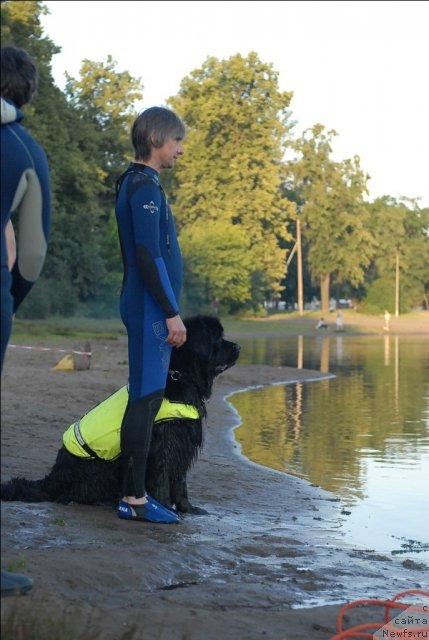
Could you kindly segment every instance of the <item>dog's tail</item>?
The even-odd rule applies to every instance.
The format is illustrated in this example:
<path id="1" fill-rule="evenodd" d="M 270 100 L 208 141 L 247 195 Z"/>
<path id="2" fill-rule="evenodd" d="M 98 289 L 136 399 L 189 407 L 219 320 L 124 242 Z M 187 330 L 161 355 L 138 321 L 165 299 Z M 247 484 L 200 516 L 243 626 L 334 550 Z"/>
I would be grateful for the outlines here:
<path id="1" fill-rule="evenodd" d="M 40 502 L 51 501 L 52 499 L 46 490 L 46 486 L 45 480 L 37 480 L 33 481 L 18 477 L 11 478 L 11 480 L 1 484 L 1 501 L 8 501 Z"/>

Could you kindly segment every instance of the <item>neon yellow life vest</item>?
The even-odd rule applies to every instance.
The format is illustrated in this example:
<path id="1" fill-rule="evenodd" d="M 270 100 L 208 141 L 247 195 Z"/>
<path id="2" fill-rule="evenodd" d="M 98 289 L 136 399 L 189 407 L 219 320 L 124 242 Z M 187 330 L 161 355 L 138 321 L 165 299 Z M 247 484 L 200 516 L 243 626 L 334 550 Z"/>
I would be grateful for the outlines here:
<path id="1" fill-rule="evenodd" d="M 105 460 L 114 460 L 120 453 L 120 432 L 122 421 L 128 401 L 128 387 L 124 386 L 95 407 L 67 429 L 63 435 L 63 444 L 70 453 L 76 456 L 86 458 L 92 458 L 96 456 Z M 172 402 L 164 398 L 155 419 L 155 423 L 165 420 L 180 420 L 191 419 L 195 420 L 199 418 L 199 413 L 195 406 L 182 403 Z M 85 450 L 85 446 L 89 447 L 90 451 Z"/>

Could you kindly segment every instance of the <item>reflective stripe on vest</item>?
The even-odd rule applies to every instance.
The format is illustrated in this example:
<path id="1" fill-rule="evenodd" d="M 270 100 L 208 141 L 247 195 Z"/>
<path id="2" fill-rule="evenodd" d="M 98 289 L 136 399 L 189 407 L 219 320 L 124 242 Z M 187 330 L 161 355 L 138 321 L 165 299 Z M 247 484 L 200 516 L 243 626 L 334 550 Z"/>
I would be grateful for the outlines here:
<path id="1" fill-rule="evenodd" d="M 120 431 L 123 418 L 128 401 L 128 387 L 124 386 L 95 407 L 67 429 L 63 435 L 63 444 L 70 453 L 78 457 L 89 458 L 99 457 L 105 460 L 114 460 L 120 453 Z M 195 420 L 200 418 L 196 406 L 176 402 L 172 402 L 164 398 L 155 419 L 155 423 L 168 420 Z"/>

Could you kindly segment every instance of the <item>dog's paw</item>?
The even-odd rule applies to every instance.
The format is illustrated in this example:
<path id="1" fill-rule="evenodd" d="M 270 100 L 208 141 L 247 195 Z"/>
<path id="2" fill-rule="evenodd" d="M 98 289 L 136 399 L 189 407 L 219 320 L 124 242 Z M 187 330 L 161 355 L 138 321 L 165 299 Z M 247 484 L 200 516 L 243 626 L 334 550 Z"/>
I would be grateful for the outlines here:
<path id="1" fill-rule="evenodd" d="M 194 506 L 192 504 L 191 509 L 191 513 L 194 515 L 208 515 L 209 513 L 208 511 L 200 507 Z"/>

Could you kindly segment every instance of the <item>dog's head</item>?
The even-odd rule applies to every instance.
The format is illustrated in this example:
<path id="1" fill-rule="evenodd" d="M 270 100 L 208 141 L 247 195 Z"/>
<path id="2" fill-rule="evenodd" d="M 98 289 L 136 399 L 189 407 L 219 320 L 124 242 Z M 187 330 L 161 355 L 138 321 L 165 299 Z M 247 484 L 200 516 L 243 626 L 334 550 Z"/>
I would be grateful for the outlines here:
<path id="1" fill-rule="evenodd" d="M 187 340 L 181 348 L 173 348 L 171 357 L 169 381 L 167 385 L 166 394 L 170 397 L 170 392 L 175 388 L 175 393 L 181 385 L 185 394 L 190 386 L 196 391 L 200 402 L 209 398 L 211 394 L 213 382 L 216 376 L 234 365 L 238 360 L 240 349 L 239 344 L 224 339 L 224 329 L 218 318 L 211 316 L 200 315 L 186 318 L 184 322 L 187 330 Z M 181 397 L 182 403 L 191 401 Z"/>

